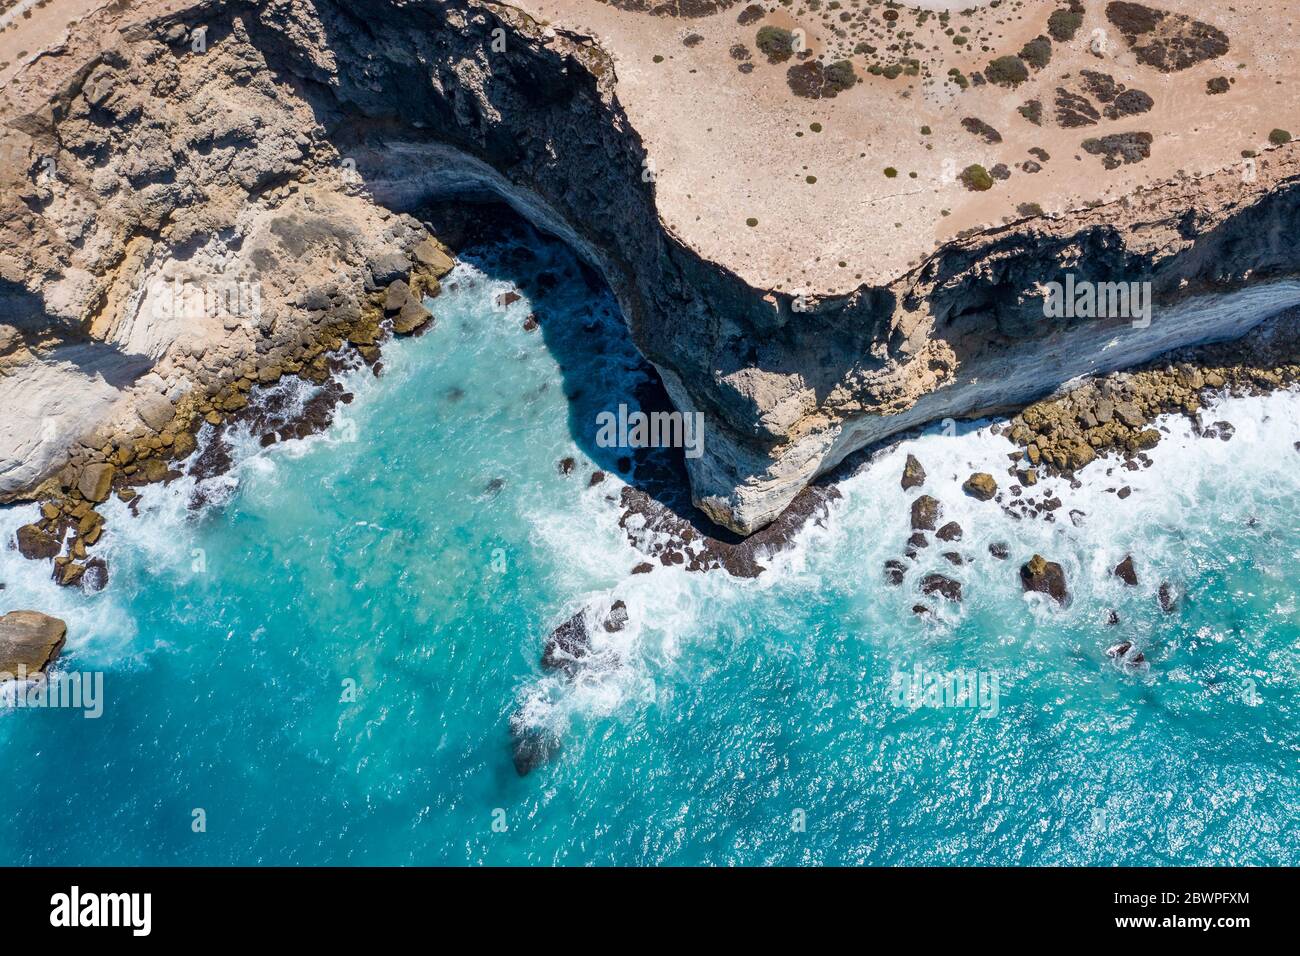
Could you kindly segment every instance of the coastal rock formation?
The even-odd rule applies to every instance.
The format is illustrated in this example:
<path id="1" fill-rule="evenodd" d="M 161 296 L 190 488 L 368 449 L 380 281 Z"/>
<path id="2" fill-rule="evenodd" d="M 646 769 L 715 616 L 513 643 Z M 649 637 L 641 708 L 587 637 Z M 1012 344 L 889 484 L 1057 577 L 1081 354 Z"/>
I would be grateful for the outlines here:
<path id="1" fill-rule="evenodd" d="M 637 348 L 656 367 L 681 412 L 703 412 L 705 454 L 687 461 L 694 501 L 713 521 L 747 535 L 775 520 L 809 484 L 848 454 L 924 422 L 1015 409 L 1075 378 L 1136 366 L 1176 347 L 1237 336 L 1300 301 L 1300 249 L 1288 233 L 1300 209 L 1300 158 L 1280 140 L 1257 149 L 1249 181 L 1236 167 L 1201 176 L 1169 175 L 1057 215 L 987 218 L 911 260 L 832 286 L 835 262 L 815 266 L 822 292 L 796 289 L 751 265 L 775 256 L 722 255 L 682 221 L 683 193 L 656 185 L 654 157 L 629 113 L 633 98 L 603 43 L 621 42 L 542 21 L 522 8 L 476 0 L 197 0 L 165 8 L 115 3 L 78 15 L 56 57 L 36 55 L 7 71 L 0 110 L 0 500 L 67 495 L 82 488 L 87 466 L 113 465 L 112 482 L 163 477 L 196 428 L 246 405 L 248 388 L 283 374 L 328 375 L 326 356 L 345 342 L 370 359 L 386 329 L 413 331 L 426 322 L 418 303 L 388 310 L 388 293 L 398 279 L 430 293 L 446 256 L 413 215 L 428 200 L 495 195 L 568 242 L 605 276 L 620 301 Z M 1111 3 L 1112 16 L 1146 70 L 1177 71 L 1228 50 L 1227 33 L 1177 12 L 1146 13 Z M 1157 320 L 1046 318 L 1044 286 L 1070 272 L 1084 282 L 1150 282 Z M 1107 133 L 1095 145 L 1105 161 L 1147 167 L 1160 143 L 1145 133 Z M 744 209 L 736 227 L 713 226 L 728 244 L 766 232 L 779 216 Z M 712 24 L 722 3 L 667 5 L 669 15 Z M 1004 178 L 987 194 L 953 187 L 942 202 L 995 203 Z M 603 25 L 657 11 L 604 7 Z M 977 148 L 1010 148 L 1003 117 L 993 116 L 1004 143 L 963 138 Z M 1064 62 L 1059 47 L 1028 84 Z M 863 92 L 843 83 L 833 104 Z M 98 495 L 105 471 L 85 478 Z"/>
<path id="2" fill-rule="evenodd" d="M 926 472 L 918 459 L 913 455 L 909 454 L 906 460 L 903 474 L 901 480 L 901 486 L 904 491 L 910 490 L 915 487 L 921 487 L 926 481 Z"/>
<path id="3" fill-rule="evenodd" d="M 1064 606 L 1070 601 L 1064 572 L 1060 564 L 1048 561 L 1036 553 L 1020 570 L 1022 586 L 1026 592 L 1036 592 L 1048 595 L 1059 604 Z"/>
<path id="4" fill-rule="evenodd" d="M 970 496 L 982 501 L 987 501 L 993 498 L 997 493 L 998 486 L 996 480 L 990 475 L 986 473 L 973 473 L 963 484 L 963 490 Z"/>
<path id="5" fill-rule="evenodd" d="M 57 658 L 65 643 L 67 627 L 63 621 L 34 611 L 12 611 L 0 617 L 0 679 L 11 678 L 21 673 L 31 676 L 41 672 Z"/>

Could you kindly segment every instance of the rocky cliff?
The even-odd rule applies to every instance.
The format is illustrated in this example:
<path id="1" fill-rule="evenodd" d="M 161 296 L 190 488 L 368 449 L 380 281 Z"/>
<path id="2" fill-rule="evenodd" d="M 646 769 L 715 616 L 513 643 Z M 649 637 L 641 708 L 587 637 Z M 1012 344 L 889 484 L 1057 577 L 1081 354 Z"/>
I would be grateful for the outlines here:
<path id="1" fill-rule="evenodd" d="M 436 196 L 492 193 L 569 242 L 605 275 L 623 307 L 634 342 L 659 371 L 678 409 L 705 413 L 705 454 L 688 462 L 695 503 L 721 524 L 746 534 L 775 519 L 801 489 L 856 449 L 927 421 L 1022 405 L 1083 374 L 1128 367 L 1181 345 L 1242 335 L 1263 319 L 1300 302 L 1300 252 L 1287 235 L 1300 205 L 1300 161 L 1289 144 L 1262 153 L 1249 180 L 1234 169 L 1200 178 L 1181 176 L 1118 200 L 1058 216 L 1032 215 L 949 242 L 904 275 L 833 297 L 756 288 L 686 245 L 663 223 L 644 146 L 619 103 L 615 63 L 594 39 L 548 26 L 509 6 L 470 0 L 211 0 L 152 17 L 149 8 L 115 6 L 87 17 L 57 54 L 37 58 L 8 83 L 0 187 L 0 402 L 0 499 L 68 490 L 88 464 L 106 460 L 125 470 L 193 448 L 183 436 L 205 417 L 234 409 L 251 383 L 285 374 L 323 374 L 323 350 L 344 338 L 372 347 L 386 286 L 420 268 L 424 230 L 407 214 Z M 1046 286 L 1070 273 L 1081 282 L 1151 282 L 1152 320 L 1045 317 Z M 257 290 L 256 308 L 178 310 L 174 291 L 188 282 L 203 289 Z"/>

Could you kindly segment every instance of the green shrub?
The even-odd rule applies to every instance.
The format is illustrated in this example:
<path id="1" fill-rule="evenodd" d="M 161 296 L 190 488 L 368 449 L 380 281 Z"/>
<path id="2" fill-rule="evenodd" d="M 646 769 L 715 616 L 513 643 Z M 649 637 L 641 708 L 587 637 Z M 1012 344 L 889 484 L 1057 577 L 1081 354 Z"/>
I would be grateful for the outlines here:
<path id="1" fill-rule="evenodd" d="M 1288 131 L 1281 129 L 1273 129 L 1269 135 L 1269 140 L 1273 145 L 1280 146 L 1289 143 L 1292 139 L 1292 134 Z"/>
<path id="2" fill-rule="evenodd" d="M 967 189 L 974 191 L 987 191 L 993 187 L 993 178 L 983 166 L 978 164 L 973 164 L 965 169 L 960 175 L 960 179 Z"/>
<path id="3" fill-rule="evenodd" d="M 1051 61 L 1052 49 L 1051 41 L 1045 36 L 1039 36 L 1025 44 L 1019 54 L 1020 59 L 1027 63 L 1036 70 L 1042 69 Z"/>
<path id="4" fill-rule="evenodd" d="M 1064 9 L 1053 11 L 1048 20 L 1048 29 L 1053 39 L 1059 42 L 1067 42 L 1073 39 L 1083 22 L 1083 13 Z"/>
<path id="5" fill-rule="evenodd" d="M 766 55 L 770 63 L 779 63 L 789 59 L 794 53 L 794 35 L 791 31 L 778 27 L 769 25 L 758 29 L 754 43 L 760 51 Z"/>
<path id="6" fill-rule="evenodd" d="M 1017 56 L 1008 55 L 996 59 L 991 62 L 984 72 L 988 81 L 997 85 L 1011 87 L 1017 86 L 1028 79 L 1028 70 L 1024 62 Z"/>
<path id="7" fill-rule="evenodd" d="M 854 86 L 858 80 L 852 63 L 846 59 L 831 63 L 825 70 L 825 82 L 830 86 L 840 91 L 847 90 Z"/>

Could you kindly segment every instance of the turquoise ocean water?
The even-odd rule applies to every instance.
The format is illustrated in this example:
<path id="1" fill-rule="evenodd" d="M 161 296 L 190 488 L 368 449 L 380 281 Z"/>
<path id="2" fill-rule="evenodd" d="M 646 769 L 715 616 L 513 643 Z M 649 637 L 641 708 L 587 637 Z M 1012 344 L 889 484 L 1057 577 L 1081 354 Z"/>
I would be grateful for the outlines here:
<path id="1" fill-rule="evenodd" d="M 1157 864 L 1300 863 L 1300 674 L 1299 395 L 1225 400 L 1206 415 L 1236 425 L 1232 441 L 1199 438 L 1180 420 L 1139 472 L 1105 461 L 1085 471 L 1081 488 L 1049 482 L 1064 503 L 1053 521 L 1015 520 L 959 491 L 973 469 L 1004 476 L 1010 446 L 984 422 L 925 433 L 882 451 L 839 486 L 843 496 L 755 581 L 665 567 L 631 577 L 641 556 L 619 530 L 617 452 L 594 448 L 595 413 L 632 401 L 638 366 L 608 294 L 590 285 L 563 247 L 529 236 L 467 258 L 435 301 L 436 329 L 386 348 L 382 378 L 358 370 L 346 383 L 355 396 L 325 435 L 265 449 L 243 435 L 234 472 L 206 484 L 211 504 L 192 509 L 193 479 L 146 491 L 139 517 L 109 507 L 110 587 L 94 596 L 55 587 L 46 568 L 0 549 L 0 611 L 34 607 L 66 618 L 71 638 L 57 670 L 104 673 L 103 715 L 0 707 L 0 753 L 11 782 L 0 791 L 0 863 L 44 864 L 571 864 Z M 901 587 L 885 585 L 881 566 L 906 546 L 910 497 L 898 485 L 907 452 L 924 462 L 931 492 L 966 531 L 960 543 L 925 548 Z M 594 638 L 599 662 L 571 680 L 538 666 L 547 632 L 582 607 L 627 602 L 629 626 Z M 1023 595 L 1015 569 L 1036 550 L 1064 565 L 1074 599 L 1064 611 Z M 986 692 L 981 707 L 944 706 L 899 694 L 903 676 L 971 675 Z M 521 779 L 512 763 L 510 721 L 514 713 L 564 742 L 552 760 Z M 933 570 L 964 585 L 960 606 L 921 596 L 917 582 Z M 1124 640 L 1143 652 L 1147 667 L 1122 667 L 1104 652 Z M 1128 589 L 1108 572 L 1127 552 L 1135 555 L 1140 585 Z M 3 541 L 35 510 L 0 510 Z M 1156 600 L 1162 581 L 1180 595 L 1171 615 Z M 502 307 L 497 296 L 517 286 L 525 298 Z M 1009 561 L 989 556 L 993 542 L 1007 544 Z M 522 328 L 530 311 L 542 318 L 540 332 Z"/>

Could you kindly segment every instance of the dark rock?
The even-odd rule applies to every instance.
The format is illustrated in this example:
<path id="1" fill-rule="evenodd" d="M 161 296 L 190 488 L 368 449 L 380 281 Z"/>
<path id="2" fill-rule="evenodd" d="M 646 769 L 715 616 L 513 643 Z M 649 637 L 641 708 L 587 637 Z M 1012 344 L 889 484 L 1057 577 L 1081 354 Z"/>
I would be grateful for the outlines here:
<path id="1" fill-rule="evenodd" d="M 17 531 L 17 539 L 18 549 L 22 556 L 28 559 L 35 560 L 51 559 L 57 556 L 61 549 L 61 539 L 43 530 L 35 524 L 21 526 Z"/>
<path id="2" fill-rule="evenodd" d="M 1006 560 L 1009 556 L 1009 550 L 1007 544 L 998 542 L 1000 543 L 993 543 L 989 545 L 989 553 L 995 558 L 1001 560 Z"/>
<path id="3" fill-rule="evenodd" d="M 902 585 L 905 576 L 906 568 L 902 563 L 896 559 L 891 559 L 884 562 L 886 582 L 892 585 Z"/>
<path id="4" fill-rule="evenodd" d="M 523 777 L 538 767 L 550 761 L 561 748 L 560 740 L 549 731 L 538 728 L 524 726 L 520 717 L 517 715 L 511 719 L 512 759 L 518 775 Z"/>
<path id="5" fill-rule="evenodd" d="M 960 566 L 964 564 L 964 560 L 958 552 L 952 551 L 947 552 L 943 552 L 942 557 L 949 561 L 952 564 L 956 566 Z"/>
<path id="6" fill-rule="evenodd" d="M 1117 626 L 1120 622 L 1120 617 L 1116 611 L 1112 609 L 1108 613 L 1107 622 L 1107 626 Z"/>
<path id="7" fill-rule="evenodd" d="M 617 599 L 611 606 L 610 611 L 603 624 L 605 630 L 609 633 L 615 633 L 621 631 L 628 621 L 629 617 L 625 602 Z"/>
<path id="8" fill-rule="evenodd" d="M 906 461 L 901 482 L 902 489 L 906 491 L 924 484 L 926 477 L 926 473 L 920 462 L 912 454 L 908 454 Z"/>
<path id="9" fill-rule="evenodd" d="M 103 590 L 107 585 L 109 577 L 107 562 L 103 558 L 95 557 L 86 562 L 81 582 L 82 588 L 88 592 L 97 592 Z"/>
<path id="10" fill-rule="evenodd" d="M 1125 557 L 1113 570 L 1113 574 L 1123 580 L 1126 585 L 1131 586 L 1137 586 L 1138 582 L 1133 560 L 1131 555 Z"/>
<path id="11" fill-rule="evenodd" d="M 926 530 L 933 531 L 936 527 L 938 519 L 941 513 L 941 505 L 936 499 L 928 495 L 922 495 L 913 501 L 911 508 L 911 527 L 915 530 Z"/>
<path id="12" fill-rule="evenodd" d="M 922 532 L 918 531 L 913 533 L 907 542 L 909 547 L 915 549 L 919 549 L 928 547 L 928 537 Z"/>
<path id="13" fill-rule="evenodd" d="M 1048 561 L 1036 553 L 1019 571 L 1024 590 L 1047 594 L 1064 607 L 1068 603 L 1069 597 L 1063 570 L 1060 564 Z"/>
<path id="14" fill-rule="evenodd" d="M 963 530 L 959 523 L 955 521 L 951 521 L 939 528 L 936 534 L 937 539 L 947 542 L 961 541 L 963 535 Z"/>
<path id="15" fill-rule="evenodd" d="M 607 475 L 601 470 L 596 470 L 591 476 L 588 487 L 597 485 L 604 481 Z"/>
<path id="16" fill-rule="evenodd" d="M 567 457 L 559 461 L 557 467 L 560 474 L 566 476 L 572 473 L 576 464 L 575 459 L 571 457 Z"/>
<path id="17" fill-rule="evenodd" d="M 642 574 L 649 573 L 654 570 L 654 565 L 649 562 L 641 562 L 634 566 L 631 572 L 633 574 Z"/>
<path id="18" fill-rule="evenodd" d="M 523 297 L 518 293 L 514 291 L 508 291 L 498 295 L 495 301 L 497 307 L 504 308 L 520 300 Z"/>
<path id="19" fill-rule="evenodd" d="M 590 652 L 591 638 L 586 621 L 585 611 L 581 611 L 553 630 L 547 640 L 541 662 L 543 668 L 549 670 L 561 669 L 571 677 L 576 671 L 578 662 Z"/>
<path id="20" fill-rule="evenodd" d="M 940 574 L 929 574 L 921 582 L 921 591 L 928 595 L 937 593 L 948 600 L 955 602 L 962 602 L 962 588 L 960 583 Z"/>

